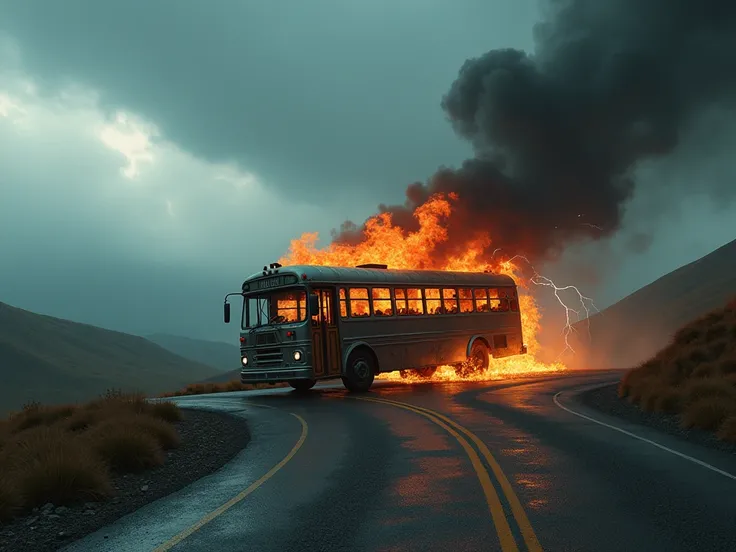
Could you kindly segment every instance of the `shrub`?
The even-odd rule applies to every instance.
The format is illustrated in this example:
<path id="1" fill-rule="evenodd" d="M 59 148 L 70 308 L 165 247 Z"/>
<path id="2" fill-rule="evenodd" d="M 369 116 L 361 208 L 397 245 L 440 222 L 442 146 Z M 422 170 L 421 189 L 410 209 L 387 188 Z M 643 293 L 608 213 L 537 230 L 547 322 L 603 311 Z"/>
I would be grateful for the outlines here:
<path id="1" fill-rule="evenodd" d="M 654 411 L 659 413 L 674 414 L 680 411 L 682 407 L 683 399 L 682 393 L 676 389 L 665 389 L 657 398 L 654 408 Z"/>
<path id="2" fill-rule="evenodd" d="M 720 440 L 736 443 L 736 415 L 732 415 L 723 421 L 718 431 L 717 436 Z"/>
<path id="3" fill-rule="evenodd" d="M 162 401 L 150 404 L 150 411 L 152 415 L 160 419 L 171 423 L 180 421 L 183 419 L 183 415 L 179 407 L 174 403 L 170 401 Z"/>
<path id="4" fill-rule="evenodd" d="M 31 403 L 24 406 L 22 411 L 11 416 L 10 421 L 11 431 L 18 432 L 35 427 L 50 425 L 59 420 L 71 417 L 78 407 L 74 405 L 48 406 L 43 406 L 36 403 Z"/>
<path id="5" fill-rule="evenodd" d="M 17 481 L 8 474 L 0 474 L 0 522 L 8 519 L 20 511 L 23 504 L 23 497 Z"/>
<path id="6" fill-rule="evenodd" d="M 692 379 L 683 386 L 683 392 L 687 402 L 694 402 L 700 399 L 705 398 L 719 397 L 736 401 L 736 394 L 730 384 L 722 378 L 705 378 L 703 379 Z"/>
<path id="7" fill-rule="evenodd" d="M 139 472 L 162 464 L 164 460 L 162 449 L 155 437 L 145 432 L 142 428 L 129 424 L 101 424 L 90 430 L 85 437 L 94 451 L 101 457 L 112 470 L 119 473 L 132 472 Z"/>
<path id="8" fill-rule="evenodd" d="M 694 427 L 707 430 L 712 430 L 718 428 L 725 419 L 736 414 L 736 406 L 734 402 L 722 397 L 703 397 L 686 406 L 681 418 L 681 424 L 686 428 Z"/>
<path id="9" fill-rule="evenodd" d="M 76 443 L 69 442 L 46 448 L 35 455 L 34 459 L 25 464 L 15 472 L 21 486 L 21 491 L 26 507 L 39 506 L 48 502 L 58 505 L 87 501 L 97 501 L 112 493 L 107 469 L 104 463 L 86 447 L 78 447 Z"/>

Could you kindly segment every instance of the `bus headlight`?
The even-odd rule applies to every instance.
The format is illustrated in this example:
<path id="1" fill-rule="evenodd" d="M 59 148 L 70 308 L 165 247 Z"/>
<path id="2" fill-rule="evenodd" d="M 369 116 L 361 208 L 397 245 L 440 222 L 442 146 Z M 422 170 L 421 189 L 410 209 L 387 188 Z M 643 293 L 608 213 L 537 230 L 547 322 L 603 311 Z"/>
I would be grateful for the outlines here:
<path id="1" fill-rule="evenodd" d="M 247 356 L 244 355 L 241 359 L 241 363 L 243 367 L 247 366 L 248 362 L 248 360 Z"/>
<path id="2" fill-rule="evenodd" d="M 300 361 L 302 358 L 302 352 L 298 350 L 297 350 L 293 352 L 293 357 L 295 361 Z"/>

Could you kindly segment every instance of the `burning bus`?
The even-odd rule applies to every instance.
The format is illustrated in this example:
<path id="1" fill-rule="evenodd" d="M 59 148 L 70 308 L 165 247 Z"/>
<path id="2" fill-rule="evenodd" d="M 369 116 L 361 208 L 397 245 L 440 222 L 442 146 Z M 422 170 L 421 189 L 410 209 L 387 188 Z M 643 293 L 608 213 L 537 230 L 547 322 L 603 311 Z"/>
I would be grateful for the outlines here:
<path id="1" fill-rule="evenodd" d="M 488 369 L 490 357 L 498 358 L 527 353 L 524 343 L 516 284 L 510 276 L 485 272 L 481 273 L 422 270 L 390 270 L 386 265 L 366 264 L 354 268 L 310 265 L 283 266 L 277 262 L 244 280 L 241 291 L 225 295 L 224 321 L 229 324 L 231 311 L 228 297 L 242 295 L 241 337 L 241 382 L 246 383 L 267 383 L 286 382 L 296 390 L 306 390 L 322 379 L 341 378 L 347 390 L 358 392 L 368 391 L 378 373 L 404 371 L 429 379 L 438 366 L 452 365 L 459 374 Z"/>

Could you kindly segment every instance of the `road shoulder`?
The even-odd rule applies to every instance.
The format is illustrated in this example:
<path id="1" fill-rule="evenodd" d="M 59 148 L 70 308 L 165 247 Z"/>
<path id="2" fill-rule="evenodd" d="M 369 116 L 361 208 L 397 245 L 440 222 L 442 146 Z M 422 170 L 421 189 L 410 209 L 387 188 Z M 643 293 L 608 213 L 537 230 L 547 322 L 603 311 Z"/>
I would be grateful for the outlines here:
<path id="1" fill-rule="evenodd" d="M 682 440 L 692 444 L 736 455 L 736 444 L 729 443 L 719 440 L 711 433 L 697 429 L 685 429 L 680 426 L 677 416 L 645 412 L 635 405 L 617 396 L 617 382 L 612 384 L 583 391 L 570 397 L 576 402 L 590 409 L 624 421 L 630 423 L 646 427 Z"/>
<path id="2" fill-rule="evenodd" d="M 244 418 L 223 413 L 189 409 L 183 409 L 184 419 L 175 425 L 181 437 L 181 446 L 168 452 L 166 462 L 161 466 L 146 472 L 115 477 L 113 483 L 117 496 L 105 502 L 82 504 L 67 508 L 58 508 L 48 505 L 0 527 L 0 551 L 22 552 L 26 551 L 42 552 L 56 550 L 61 546 L 92 533 L 150 503 L 177 491 L 197 480 L 218 470 L 245 448 L 250 439 L 247 422 Z"/>

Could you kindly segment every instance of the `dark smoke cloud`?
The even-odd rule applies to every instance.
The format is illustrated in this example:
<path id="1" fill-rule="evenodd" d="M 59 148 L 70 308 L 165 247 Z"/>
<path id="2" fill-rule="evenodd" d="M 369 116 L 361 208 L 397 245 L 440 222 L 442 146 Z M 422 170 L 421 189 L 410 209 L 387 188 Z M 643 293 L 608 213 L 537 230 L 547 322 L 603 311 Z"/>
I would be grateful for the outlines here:
<path id="1" fill-rule="evenodd" d="M 512 254 L 523 253 L 535 259 L 551 259 L 575 239 L 608 237 L 620 227 L 623 207 L 634 191 L 632 170 L 640 161 L 673 153 L 686 126 L 706 108 L 718 105 L 733 109 L 736 96 L 736 2 L 729 0 L 550 0 L 545 3 L 545 19 L 534 28 L 536 45 L 534 55 L 511 49 L 494 50 L 465 62 L 441 104 L 457 134 L 471 142 L 476 156 L 457 169 L 441 168 L 427 183 L 415 183 L 408 187 L 406 205 L 378 208 L 393 213 L 395 222 L 411 230 L 415 224 L 411 213 L 436 192 L 455 192 L 459 195 L 458 212 L 450 221 L 450 250 L 480 231 L 491 233 L 494 249 L 500 247 Z M 348 222 L 334 238 L 339 241 L 359 240 L 360 228 Z"/>

